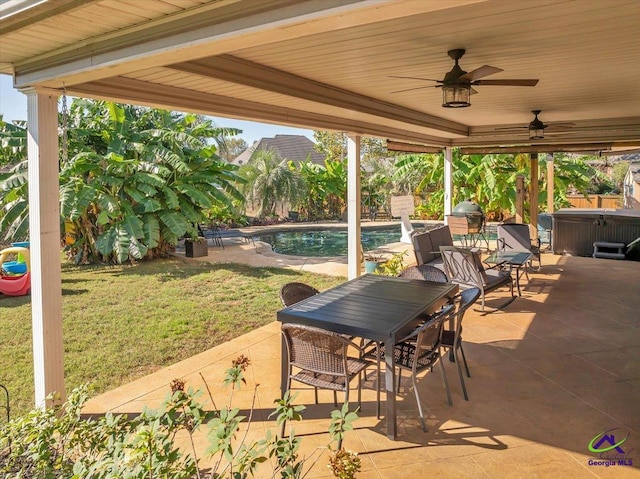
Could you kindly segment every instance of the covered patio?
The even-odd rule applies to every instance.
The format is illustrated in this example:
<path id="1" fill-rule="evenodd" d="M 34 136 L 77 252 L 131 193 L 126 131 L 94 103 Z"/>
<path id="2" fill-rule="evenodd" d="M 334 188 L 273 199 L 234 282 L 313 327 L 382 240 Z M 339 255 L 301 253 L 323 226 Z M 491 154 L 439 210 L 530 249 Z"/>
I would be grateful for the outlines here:
<path id="1" fill-rule="evenodd" d="M 419 381 L 429 432 L 421 432 L 414 396 L 406 377 L 398 397 L 398 440 L 387 439 L 385 419 L 376 420 L 374 378 L 370 374 L 363 390 L 363 408 L 354 430 L 346 435 L 344 446 L 359 453 L 363 466 L 358 478 L 424 477 L 426 471 L 435 477 L 504 478 L 560 477 L 565 478 L 606 477 L 640 477 L 635 458 L 640 442 L 640 300 L 637 294 L 640 272 L 635 263 L 544 254 L 544 270 L 532 274 L 529 282 L 524 284 L 523 295 L 503 311 L 486 315 L 470 310 L 464 321 L 464 347 L 472 377 L 466 380 L 470 400 L 464 402 L 454 363 L 445 362 L 454 404 L 447 406 L 439 374 L 427 374 Z M 257 386 L 257 401 L 248 440 L 258 439 L 269 428 L 276 430 L 275 420 L 267 418 L 280 394 L 280 326 L 276 321 L 241 337 L 90 400 L 84 411 L 89 414 L 140 412 L 144 406 L 157 407 L 168 392 L 168 385 L 175 377 L 185 379 L 187 387 L 204 388 L 203 377 L 218 405 L 227 403 L 230 390 L 221 387 L 224 372 L 241 353 L 251 359 L 247 387 L 234 394 L 233 404 L 247 414 Z M 333 408 L 331 392 L 320 392 L 320 405 L 314 405 L 312 389 L 301 390 L 297 402 L 308 406 L 302 422 L 294 425 L 297 435 L 301 435 L 304 455 L 328 443 L 328 417 Z M 614 428 L 631 433 L 623 448 L 635 467 L 588 465 L 596 456 L 588 451 L 588 443 L 598 434 Z M 327 477 L 326 453 L 307 477 Z M 195 438 L 200 458 L 208 440 L 203 434 Z M 489 302 L 503 302 L 505 294 L 492 293 Z"/>

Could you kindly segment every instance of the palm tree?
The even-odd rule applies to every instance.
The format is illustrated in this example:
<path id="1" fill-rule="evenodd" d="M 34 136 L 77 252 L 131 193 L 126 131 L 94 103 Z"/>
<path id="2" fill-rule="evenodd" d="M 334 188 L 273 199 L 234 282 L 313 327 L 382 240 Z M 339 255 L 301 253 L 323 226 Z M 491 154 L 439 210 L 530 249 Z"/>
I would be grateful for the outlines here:
<path id="1" fill-rule="evenodd" d="M 247 201 L 257 208 L 257 215 L 261 218 L 274 215 L 277 203 L 288 203 L 294 205 L 303 197 L 305 189 L 304 183 L 300 175 L 287 159 L 282 159 L 275 149 L 262 149 L 256 151 L 249 162 L 241 168 L 239 173 L 246 181 L 243 190 Z"/>

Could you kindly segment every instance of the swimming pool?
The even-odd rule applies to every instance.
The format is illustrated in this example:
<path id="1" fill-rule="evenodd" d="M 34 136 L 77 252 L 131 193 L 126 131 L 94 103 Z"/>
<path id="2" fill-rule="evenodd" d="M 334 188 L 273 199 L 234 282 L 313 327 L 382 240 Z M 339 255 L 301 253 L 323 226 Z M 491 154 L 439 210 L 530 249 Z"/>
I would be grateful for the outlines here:
<path id="1" fill-rule="evenodd" d="M 320 257 L 327 256 L 344 256 L 348 254 L 346 229 L 326 229 L 322 230 L 298 230 L 276 231 L 269 233 L 254 234 L 254 238 L 270 244 L 274 252 L 287 255 Z M 368 251 L 389 243 L 400 241 L 401 232 L 400 226 L 361 229 L 361 239 L 363 251 Z"/>

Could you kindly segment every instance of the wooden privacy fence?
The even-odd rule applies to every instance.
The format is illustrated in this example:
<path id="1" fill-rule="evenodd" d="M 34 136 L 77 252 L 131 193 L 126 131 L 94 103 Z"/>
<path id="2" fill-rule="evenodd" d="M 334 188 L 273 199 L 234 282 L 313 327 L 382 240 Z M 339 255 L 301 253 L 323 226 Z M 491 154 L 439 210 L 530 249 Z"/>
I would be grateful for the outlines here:
<path id="1" fill-rule="evenodd" d="M 589 195 L 587 199 L 581 195 L 572 195 L 567 197 L 573 208 L 604 208 L 617 209 L 622 208 L 622 196 L 618 195 L 599 195 Z"/>

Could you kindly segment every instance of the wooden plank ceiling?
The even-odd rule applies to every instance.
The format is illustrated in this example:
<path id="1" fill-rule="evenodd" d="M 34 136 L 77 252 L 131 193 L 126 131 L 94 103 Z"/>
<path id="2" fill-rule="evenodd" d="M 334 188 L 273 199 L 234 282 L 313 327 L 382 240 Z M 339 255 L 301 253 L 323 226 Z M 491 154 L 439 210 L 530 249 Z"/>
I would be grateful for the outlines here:
<path id="1" fill-rule="evenodd" d="M 343 0 L 303 1 L 281 0 L 96 0 L 80 2 L 69 0 L 13 0 L 13 9 L 0 10 L 0 71 L 13 73 L 16 86 L 66 87 L 70 94 L 138 103 L 188 111 L 318 129 L 334 129 L 436 146 L 545 145 L 578 144 L 601 145 L 601 149 L 630 147 L 640 142 L 640 4 L 637 0 Z M 454 66 L 446 51 L 456 48 L 467 49 L 459 65 L 468 72 L 486 64 L 504 69 L 487 79 L 540 79 L 536 87 L 478 85 L 468 108 L 442 109 L 442 92 L 432 81 L 392 78 L 402 76 L 440 80 Z M 534 118 L 530 110 L 543 110 L 539 117 L 548 127 L 542 140 L 529 140 L 526 126 Z"/>

